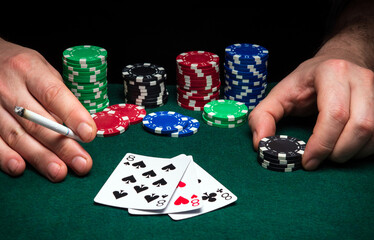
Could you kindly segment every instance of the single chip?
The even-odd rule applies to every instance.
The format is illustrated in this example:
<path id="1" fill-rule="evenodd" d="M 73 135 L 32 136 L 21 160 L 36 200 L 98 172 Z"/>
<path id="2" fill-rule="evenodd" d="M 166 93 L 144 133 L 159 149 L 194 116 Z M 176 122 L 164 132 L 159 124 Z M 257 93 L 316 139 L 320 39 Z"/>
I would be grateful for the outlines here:
<path id="1" fill-rule="evenodd" d="M 106 111 L 115 111 L 116 113 L 117 114 L 121 116 L 126 116 L 129 118 L 130 122 L 131 125 L 139 123 L 142 121 L 146 114 L 146 110 L 142 107 L 137 105 L 131 104 L 122 103 L 118 104 L 112 105 L 105 109 L 103 110 Z"/>
<path id="2" fill-rule="evenodd" d="M 285 168 L 281 167 L 282 168 L 270 166 L 263 163 L 259 163 L 263 168 L 274 171 L 281 172 L 293 172 L 297 170 L 301 169 L 301 167 Z"/>
<path id="3" fill-rule="evenodd" d="M 269 157 L 275 159 L 283 160 L 300 159 L 304 152 L 306 144 L 305 142 L 296 138 L 285 135 L 276 135 L 261 139 L 259 143 L 259 147 L 258 151 L 262 153 L 265 157 Z"/>
<path id="4" fill-rule="evenodd" d="M 143 118 L 143 127 L 148 131 L 159 134 L 169 134 L 175 132 L 181 131 L 187 126 L 188 122 L 188 117 L 178 113 L 170 111 L 160 111 L 158 112 L 154 112 L 147 115 Z"/>
<path id="5" fill-rule="evenodd" d="M 237 101 L 231 100 L 225 100 L 221 99 L 219 100 L 215 100 L 208 103 L 204 106 L 204 111 L 207 116 L 211 119 L 217 119 L 222 120 L 233 121 L 244 118 L 247 116 L 248 110 L 247 106 L 243 103 Z"/>
<path id="6" fill-rule="evenodd" d="M 187 116 L 188 120 L 188 123 L 186 127 L 182 130 L 178 132 L 174 132 L 170 134 L 169 135 L 169 136 L 174 137 L 183 137 L 190 136 L 197 133 L 199 129 L 200 125 L 199 121 L 196 119 Z"/>
<path id="7" fill-rule="evenodd" d="M 96 124 L 97 128 L 97 136 L 100 137 L 106 137 L 118 135 L 126 131 L 127 130 L 130 124 L 130 119 L 126 116 L 122 116 L 116 113 L 115 111 L 111 110 L 112 111 L 99 112 L 91 115 Z"/>
<path id="8" fill-rule="evenodd" d="M 107 57 L 107 51 L 103 48 L 97 46 L 87 45 L 82 45 L 80 46 L 76 46 L 66 49 L 63 53 L 63 57 L 67 62 L 71 62 L 77 64 L 86 64 L 100 62 L 103 64 L 107 63 L 105 62 Z"/>
<path id="9" fill-rule="evenodd" d="M 281 160 L 274 158 L 272 158 L 268 156 L 264 156 L 262 152 L 258 151 L 258 157 L 267 161 L 268 162 L 270 162 L 276 164 L 288 164 L 297 163 L 301 164 L 302 160 L 302 159 L 301 155 L 300 158 L 291 159 L 287 160 Z"/>
<path id="10" fill-rule="evenodd" d="M 239 123 L 235 122 L 220 123 L 216 123 L 216 122 L 209 120 L 203 113 L 202 117 L 203 121 L 210 126 L 212 126 L 222 128 L 233 128 L 238 127 L 244 125 L 245 121 Z"/>
<path id="11" fill-rule="evenodd" d="M 226 56 L 231 58 L 234 60 L 253 62 L 259 62 L 264 59 L 268 58 L 269 51 L 265 48 L 261 46 L 256 44 L 242 43 L 237 43 L 239 44 L 235 44 L 228 46 L 225 50 L 225 52 Z"/>
<path id="12" fill-rule="evenodd" d="M 191 52 L 187 52 L 179 54 L 176 59 L 177 63 L 181 66 L 194 69 L 203 68 L 210 68 L 219 65 L 219 56 L 213 53 L 205 51 L 189 51 Z"/>
<path id="13" fill-rule="evenodd" d="M 284 168 L 296 168 L 294 167 L 300 168 L 302 166 L 301 161 L 296 162 L 292 163 L 286 163 L 284 164 L 280 163 L 276 163 L 272 161 L 270 161 L 266 159 L 264 159 L 259 156 L 258 155 L 257 160 L 260 164 L 262 164 L 273 167 Z"/>
<path id="14" fill-rule="evenodd" d="M 164 68 L 150 63 L 138 63 L 136 64 L 128 65 L 122 70 L 122 74 L 123 78 L 127 80 L 131 80 L 139 83 L 153 81 L 158 81 L 164 79 L 166 79 L 166 72 Z"/>

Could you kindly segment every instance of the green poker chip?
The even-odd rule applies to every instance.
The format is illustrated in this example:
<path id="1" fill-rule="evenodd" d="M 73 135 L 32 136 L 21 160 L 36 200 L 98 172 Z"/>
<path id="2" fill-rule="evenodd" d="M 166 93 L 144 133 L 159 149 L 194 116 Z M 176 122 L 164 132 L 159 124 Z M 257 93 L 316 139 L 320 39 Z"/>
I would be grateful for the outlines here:
<path id="1" fill-rule="evenodd" d="M 229 122 L 233 122 L 247 117 L 248 112 L 248 108 L 244 103 L 233 100 L 229 100 L 219 99 L 220 100 L 215 100 L 205 104 L 204 109 L 204 115 L 205 115 L 207 119 L 220 120 Z"/>
<path id="2" fill-rule="evenodd" d="M 202 117 L 203 121 L 210 126 L 212 126 L 222 128 L 233 128 L 241 126 L 245 124 L 245 121 L 239 123 L 235 122 L 222 123 L 218 123 L 210 120 L 205 117 L 203 113 Z"/>
<path id="3" fill-rule="evenodd" d="M 105 62 L 107 58 L 107 51 L 103 48 L 97 46 L 89 45 L 79 45 L 81 46 L 76 46 L 68 48 L 63 52 L 63 57 L 67 62 L 71 62 L 74 64 L 84 64 Z"/>
<path id="4" fill-rule="evenodd" d="M 202 114 L 204 118 L 208 121 L 210 121 L 217 124 L 240 124 L 244 122 L 246 122 L 247 118 L 241 118 L 234 121 L 222 120 L 218 119 L 210 118 L 209 117 L 206 113 L 203 112 Z"/>

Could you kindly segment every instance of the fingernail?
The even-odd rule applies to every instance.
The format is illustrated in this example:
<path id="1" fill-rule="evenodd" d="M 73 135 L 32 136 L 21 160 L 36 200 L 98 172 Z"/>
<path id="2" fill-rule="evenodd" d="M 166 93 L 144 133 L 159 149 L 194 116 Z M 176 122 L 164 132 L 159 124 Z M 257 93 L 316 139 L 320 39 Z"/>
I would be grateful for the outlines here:
<path id="1" fill-rule="evenodd" d="M 75 170 L 80 173 L 85 172 L 87 163 L 86 159 L 83 158 L 79 156 L 75 157 L 72 161 L 72 165 Z"/>
<path id="2" fill-rule="evenodd" d="M 10 173 L 14 173 L 16 172 L 19 165 L 17 160 L 15 159 L 10 159 L 8 162 L 8 168 L 10 172 Z"/>
<path id="3" fill-rule="evenodd" d="M 83 122 L 78 125 L 77 131 L 79 135 L 82 139 L 86 139 L 90 138 L 90 137 L 92 133 L 92 129 L 93 131 L 92 127 L 87 124 L 88 123 Z"/>
<path id="4" fill-rule="evenodd" d="M 48 164 L 47 168 L 48 174 L 51 179 L 56 179 L 61 168 L 62 167 L 58 164 L 54 162 L 52 162 Z"/>
<path id="5" fill-rule="evenodd" d="M 252 134 L 253 134 L 253 139 L 252 137 L 253 141 L 253 147 L 257 146 L 257 136 L 258 138 L 257 133 L 255 130 Z"/>
<path id="6" fill-rule="evenodd" d="M 307 170 L 314 170 L 319 166 L 320 162 L 320 160 L 316 159 L 311 159 L 304 164 L 304 168 Z"/>

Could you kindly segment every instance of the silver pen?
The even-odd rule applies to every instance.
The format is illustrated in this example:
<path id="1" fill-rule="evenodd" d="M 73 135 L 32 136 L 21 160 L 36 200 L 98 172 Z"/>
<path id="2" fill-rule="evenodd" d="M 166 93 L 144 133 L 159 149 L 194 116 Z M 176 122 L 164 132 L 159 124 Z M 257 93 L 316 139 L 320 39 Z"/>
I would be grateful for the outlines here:
<path id="1" fill-rule="evenodd" d="M 83 142 L 71 129 L 65 126 L 53 121 L 33 112 L 22 107 L 20 107 L 16 106 L 14 110 L 16 114 L 35 123 L 43 126 L 56 132 L 78 141 Z"/>

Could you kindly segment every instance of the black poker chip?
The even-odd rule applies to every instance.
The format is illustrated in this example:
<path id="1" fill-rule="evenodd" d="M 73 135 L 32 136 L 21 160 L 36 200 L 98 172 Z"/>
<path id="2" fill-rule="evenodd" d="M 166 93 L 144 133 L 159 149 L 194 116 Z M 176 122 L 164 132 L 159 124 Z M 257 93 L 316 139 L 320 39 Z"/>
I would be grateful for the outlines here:
<path id="1" fill-rule="evenodd" d="M 298 169 L 302 167 L 301 161 L 292 163 L 285 163 L 287 164 L 279 163 L 275 163 L 266 159 L 264 159 L 258 156 L 257 159 L 258 163 L 261 165 L 263 164 L 267 166 L 279 168 L 296 168 Z"/>
<path id="2" fill-rule="evenodd" d="M 287 168 L 279 167 L 275 167 L 267 165 L 263 163 L 261 164 L 260 164 L 263 168 L 274 171 L 281 172 L 293 172 L 301 169 L 301 167 Z"/>
<path id="3" fill-rule="evenodd" d="M 135 63 L 137 64 L 126 65 L 122 71 L 122 75 L 124 79 L 131 80 L 138 82 L 142 82 L 157 81 L 161 79 L 165 78 L 166 70 L 162 67 L 154 64 L 148 63 Z"/>
<path id="4" fill-rule="evenodd" d="M 285 160 L 289 160 L 300 159 L 304 152 L 306 144 L 305 142 L 294 137 L 289 136 L 285 135 L 274 135 L 276 136 L 271 136 L 261 139 L 259 143 L 258 152 L 263 154 L 264 156 L 272 159 Z"/>
<path id="5" fill-rule="evenodd" d="M 271 156 L 266 156 L 261 152 L 259 150 L 258 154 L 258 158 L 259 157 L 275 164 L 288 164 L 297 163 L 301 162 L 302 158 L 302 156 L 300 156 L 300 158 L 287 159 L 283 159 L 281 160 L 277 158 L 269 157 Z"/>
<path id="6" fill-rule="evenodd" d="M 259 142 L 257 161 L 259 165 L 266 169 L 279 172 L 293 172 L 302 169 L 302 155 L 303 155 L 306 143 L 305 142 L 294 137 L 283 135 L 274 135 L 276 136 L 271 136 L 261 139 L 260 144 Z"/>

